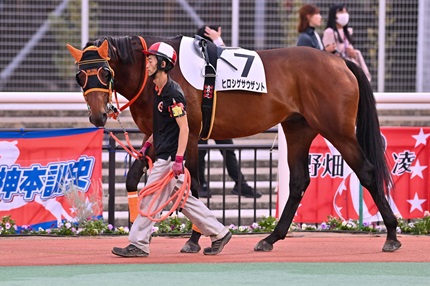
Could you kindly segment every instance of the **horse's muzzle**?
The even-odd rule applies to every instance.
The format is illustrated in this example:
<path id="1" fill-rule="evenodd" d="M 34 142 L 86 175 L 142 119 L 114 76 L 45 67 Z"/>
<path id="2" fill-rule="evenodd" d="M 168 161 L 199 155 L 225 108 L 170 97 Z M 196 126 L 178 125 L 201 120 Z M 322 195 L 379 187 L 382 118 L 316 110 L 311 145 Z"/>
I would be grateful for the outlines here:
<path id="1" fill-rule="evenodd" d="M 91 115 L 89 117 L 89 121 L 96 127 L 104 127 L 106 123 L 108 116 L 107 118 L 107 113 L 103 113 L 99 116 L 95 116 Z"/>

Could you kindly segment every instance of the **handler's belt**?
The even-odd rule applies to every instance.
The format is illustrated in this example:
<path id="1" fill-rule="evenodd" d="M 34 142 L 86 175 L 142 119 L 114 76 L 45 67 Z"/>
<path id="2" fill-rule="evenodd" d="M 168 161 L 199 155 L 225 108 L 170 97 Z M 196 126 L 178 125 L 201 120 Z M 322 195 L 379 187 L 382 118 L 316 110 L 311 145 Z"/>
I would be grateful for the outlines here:
<path id="1" fill-rule="evenodd" d="M 217 46 L 211 42 L 203 38 L 196 35 L 195 37 L 198 49 L 202 54 L 202 56 L 206 63 L 204 70 L 204 75 L 205 79 L 202 94 L 202 128 L 200 133 L 200 137 L 205 140 L 209 139 L 212 129 L 215 115 L 216 107 L 216 94 L 215 87 L 216 71 L 217 61 L 219 54 L 219 50 Z"/>

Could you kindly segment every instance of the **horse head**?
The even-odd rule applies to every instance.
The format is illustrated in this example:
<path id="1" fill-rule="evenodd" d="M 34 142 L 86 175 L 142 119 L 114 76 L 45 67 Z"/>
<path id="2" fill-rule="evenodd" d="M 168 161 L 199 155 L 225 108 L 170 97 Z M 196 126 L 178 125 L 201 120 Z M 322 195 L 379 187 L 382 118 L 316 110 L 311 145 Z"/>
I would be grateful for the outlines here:
<path id="1" fill-rule="evenodd" d="M 109 114 L 113 113 L 115 110 L 112 104 L 112 96 L 114 72 L 109 64 L 108 47 L 108 41 L 105 40 L 100 47 L 98 47 L 91 45 L 82 50 L 77 49 L 70 45 L 66 45 L 78 65 L 78 71 L 76 75 L 77 82 L 82 88 L 85 100 L 88 106 L 90 122 L 97 127 L 103 127 L 106 123 Z"/>

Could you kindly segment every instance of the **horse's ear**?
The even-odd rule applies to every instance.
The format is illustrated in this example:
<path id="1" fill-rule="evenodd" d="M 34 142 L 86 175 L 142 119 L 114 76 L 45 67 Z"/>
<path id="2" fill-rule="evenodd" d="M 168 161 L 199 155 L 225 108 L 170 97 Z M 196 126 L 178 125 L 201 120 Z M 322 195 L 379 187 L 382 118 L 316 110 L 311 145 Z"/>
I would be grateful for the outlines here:
<path id="1" fill-rule="evenodd" d="M 67 47 L 72 56 L 75 58 L 76 62 L 80 62 L 81 58 L 82 60 L 83 51 L 80 50 L 75 48 L 72 46 L 68 44 L 67 43 Z"/>
<path id="2" fill-rule="evenodd" d="M 102 44 L 98 49 L 98 51 L 97 49 L 99 55 L 104 59 L 109 60 L 108 55 L 108 41 L 106 40 L 104 40 Z"/>

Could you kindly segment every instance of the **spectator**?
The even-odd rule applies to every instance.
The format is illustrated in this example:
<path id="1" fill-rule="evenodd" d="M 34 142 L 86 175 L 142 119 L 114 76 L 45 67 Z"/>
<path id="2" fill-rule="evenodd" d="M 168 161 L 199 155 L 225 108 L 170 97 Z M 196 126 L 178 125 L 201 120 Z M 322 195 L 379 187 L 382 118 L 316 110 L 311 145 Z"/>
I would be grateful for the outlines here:
<path id="1" fill-rule="evenodd" d="M 232 190 L 232 194 L 239 195 L 239 183 L 241 180 L 241 195 L 250 198 L 260 198 L 262 194 L 254 190 L 245 180 L 244 176 L 239 168 L 236 156 L 234 150 L 228 149 L 224 151 L 220 149 L 220 151 L 226 161 L 226 165 L 228 174 L 235 183 L 235 184 Z M 225 45 L 221 37 L 221 27 L 211 26 L 202 26 L 197 31 L 197 35 L 213 42 L 218 46 L 225 46 Z M 205 163 L 206 150 L 199 150 L 199 179 L 201 186 L 199 193 L 199 197 L 211 197 L 211 192 L 206 181 L 205 175 L 206 161 Z M 233 144 L 233 139 L 227 139 L 225 140 L 215 140 L 215 144 Z M 198 144 L 208 144 L 207 140 L 200 139 Z"/>
<path id="2" fill-rule="evenodd" d="M 352 61 L 359 65 L 365 73 L 369 81 L 371 80 L 371 76 L 360 50 L 353 48 L 352 28 L 349 28 L 348 24 L 349 20 L 349 14 L 345 5 L 343 4 L 336 4 L 330 7 L 329 12 L 326 29 L 324 30 L 323 37 L 322 41 L 324 45 L 335 43 L 336 48 L 334 53 L 344 58 Z"/>
<path id="3" fill-rule="evenodd" d="M 319 8 L 311 4 L 307 4 L 302 6 L 299 10 L 299 17 L 298 32 L 300 33 L 298 39 L 297 46 L 306 46 L 315 48 L 321 50 L 325 50 L 329 52 L 334 52 L 336 48 L 335 43 L 329 43 L 324 46 L 318 33 L 315 31 L 316 27 L 320 27 L 322 19 Z"/>

